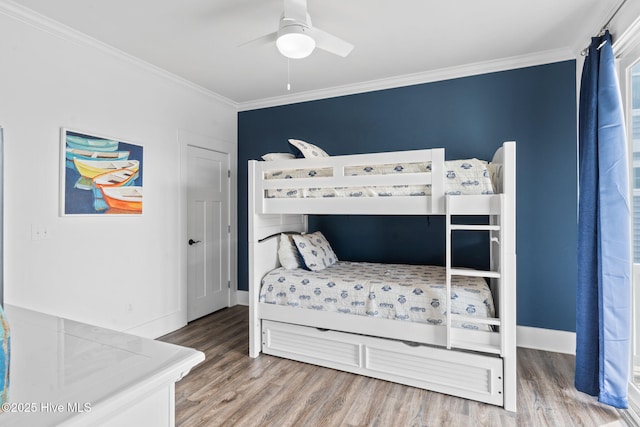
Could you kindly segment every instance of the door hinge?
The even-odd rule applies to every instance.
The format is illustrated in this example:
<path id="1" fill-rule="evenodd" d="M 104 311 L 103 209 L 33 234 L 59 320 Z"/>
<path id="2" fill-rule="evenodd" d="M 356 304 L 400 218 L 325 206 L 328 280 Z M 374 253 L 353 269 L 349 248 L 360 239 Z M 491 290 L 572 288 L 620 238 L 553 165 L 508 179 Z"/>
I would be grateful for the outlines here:
<path id="1" fill-rule="evenodd" d="M 229 279 L 228 284 L 228 285 L 229 290 L 231 286 L 231 282 Z"/>
<path id="2" fill-rule="evenodd" d="M 231 233 L 231 225 L 228 225 L 228 233 Z"/>
<path id="3" fill-rule="evenodd" d="M 231 172 L 232 171 L 228 170 L 228 178 L 232 177 L 231 176 Z"/>

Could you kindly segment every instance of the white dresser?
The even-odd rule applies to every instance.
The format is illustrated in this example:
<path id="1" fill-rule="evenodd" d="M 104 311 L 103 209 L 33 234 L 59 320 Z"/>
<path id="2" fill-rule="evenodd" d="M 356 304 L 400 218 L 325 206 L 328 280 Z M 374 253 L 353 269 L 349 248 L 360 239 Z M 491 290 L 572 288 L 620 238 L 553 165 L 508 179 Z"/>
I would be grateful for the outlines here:
<path id="1" fill-rule="evenodd" d="M 8 305 L 5 311 L 11 330 L 11 356 L 9 402 L 0 416 L 0 426 L 157 426 L 175 426 L 174 384 L 186 375 L 192 367 L 204 360 L 204 354 L 196 350 L 101 328 Z"/>

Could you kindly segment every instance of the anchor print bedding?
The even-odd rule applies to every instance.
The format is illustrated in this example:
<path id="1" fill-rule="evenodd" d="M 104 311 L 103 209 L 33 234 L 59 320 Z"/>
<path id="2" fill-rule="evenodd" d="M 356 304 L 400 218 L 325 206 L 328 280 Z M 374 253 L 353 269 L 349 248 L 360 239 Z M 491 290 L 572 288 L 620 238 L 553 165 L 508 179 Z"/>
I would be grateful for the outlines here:
<path id="1" fill-rule="evenodd" d="M 284 189 L 266 190 L 266 198 L 306 198 L 329 197 L 374 197 L 397 196 L 426 196 L 431 194 L 431 185 L 395 185 L 389 186 L 317 188 L 295 189 Z M 445 162 L 445 190 L 447 194 L 494 194 L 494 189 L 491 179 L 491 165 L 484 161 L 473 158 Z M 375 175 L 430 172 L 431 166 L 429 162 L 417 162 L 414 163 L 353 166 L 345 168 L 345 176 Z M 332 176 L 332 168 L 318 168 L 316 169 L 297 169 L 272 171 L 265 173 L 265 179 L 280 179 L 326 177 Z"/>
<path id="2" fill-rule="evenodd" d="M 438 266 L 389 264 L 340 261 L 320 271 L 309 271 L 302 269 L 286 270 L 280 266 L 263 277 L 259 302 L 301 308 L 439 325 L 446 325 L 446 312 L 444 302 L 446 298 L 445 268 Z M 477 317 L 494 317 L 494 306 L 490 290 L 484 278 L 453 276 L 451 291 L 451 313 Z M 490 330 L 482 325 L 454 321 L 451 326 L 460 328 Z"/>

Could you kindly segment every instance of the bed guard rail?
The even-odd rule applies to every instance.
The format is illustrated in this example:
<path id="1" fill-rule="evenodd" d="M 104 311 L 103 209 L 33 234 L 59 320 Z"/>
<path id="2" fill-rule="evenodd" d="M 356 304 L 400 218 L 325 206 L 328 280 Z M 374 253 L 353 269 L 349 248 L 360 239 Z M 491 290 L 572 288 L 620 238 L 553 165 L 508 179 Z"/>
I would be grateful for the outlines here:
<path id="1" fill-rule="evenodd" d="M 294 189 L 301 190 L 319 188 L 387 186 L 408 185 L 431 185 L 431 210 L 434 214 L 443 212 L 445 187 L 444 148 L 337 156 L 308 159 L 292 159 L 273 161 L 249 161 L 250 181 L 250 193 L 254 198 L 256 213 L 264 212 L 263 208 L 265 201 L 280 203 L 273 199 L 267 199 L 265 191 L 279 189 Z M 405 172 L 398 174 L 349 175 L 344 171 L 350 167 L 365 167 L 370 165 L 391 164 L 417 163 L 431 163 L 431 170 L 426 172 Z M 328 176 L 280 179 L 266 179 L 267 173 L 277 171 L 298 170 L 300 169 L 329 169 Z M 280 199 L 283 205 L 299 204 L 301 199 Z M 401 198 L 416 198 L 415 196 L 395 197 L 391 203 L 395 203 Z M 355 198 L 359 203 L 370 204 L 364 198 Z M 338 198 L 343 201 L 350 198 Z"/>

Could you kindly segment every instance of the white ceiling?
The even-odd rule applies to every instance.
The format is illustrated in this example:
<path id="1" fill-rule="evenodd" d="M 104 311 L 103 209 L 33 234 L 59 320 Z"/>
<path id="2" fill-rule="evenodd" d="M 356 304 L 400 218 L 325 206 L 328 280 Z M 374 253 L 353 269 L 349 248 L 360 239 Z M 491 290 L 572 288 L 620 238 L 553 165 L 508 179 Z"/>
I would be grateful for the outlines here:
<path id="1" fill-rule="evenodd" d="M 240 105 L 267 99 L 342 87 L 472 64 L 524 57 L 532 55 L 569 58 L 589 43 L 589 38 L 614 12 L 622 0 L 457 0 L 449 1 L 413 0 L 308 0 L 308 10 L 314 25 L 354 44 L 356 49 L 345 59 L 317 49 L 309 58 L 290 61 L 291 92 L 287 91 L 287 59 L 281 56 L 274 45 L 240 44 L 276 30 L 283 7 L 283 0 L 15 0 L 19 4 L 216 93 Z"/>

